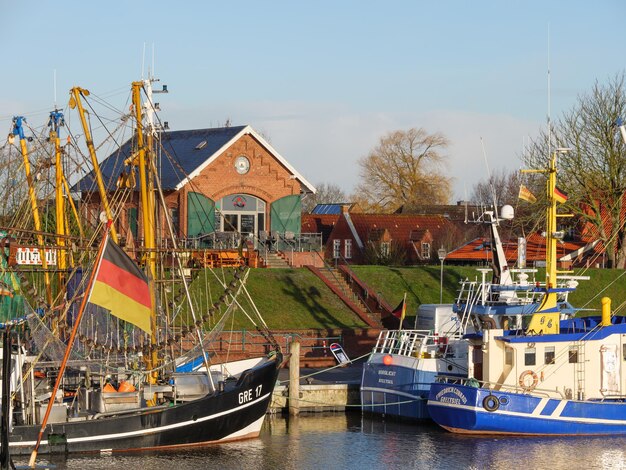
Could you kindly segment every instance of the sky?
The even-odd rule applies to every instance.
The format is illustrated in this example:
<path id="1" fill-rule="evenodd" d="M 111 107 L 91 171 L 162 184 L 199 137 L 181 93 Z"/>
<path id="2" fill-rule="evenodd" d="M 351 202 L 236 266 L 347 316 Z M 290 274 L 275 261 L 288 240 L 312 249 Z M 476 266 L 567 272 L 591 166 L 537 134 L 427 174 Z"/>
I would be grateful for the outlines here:
<path id="1" fill-rule="evenodd" d="M 626 0 L 426 1 L 319 0 L 314 2 L 278 1 L 112 1 L 102 2 L 65 0 L 61 2 L 26 0 L 15 2 L 0 0 L 0 54 L 4 58 L 0 76 L 0 130 L 11 131 L 13 115 L 23 115 L 33 127 L 46 126 L 48 114 L 56 105 L 66 112 L 70 88 L 77 85 L 122 107 L 133 82 L 152 74 L 168 87 L 168 95 L 159 95 L 160 117 L 173 130 L 219 127 L 228 120 L 234 125 L 250 125 L 268 139 L 272 145 L 310 184 L 335 184 L 350 195 L 360 180 L 358 161 L 368 154 L 388 132 L 416 128 L 443 133 L 449 140 L 445 172 L 454 179 L 450 203 L 468 198 L 475 184 L 486 179 L 488 173 L 519 170 L 524 146 L 545 125 L 549 115 L 553 121 L 574 107 L 579 97 L 590 92 L 595 83 L 605 83 L 626 69 Z"/>

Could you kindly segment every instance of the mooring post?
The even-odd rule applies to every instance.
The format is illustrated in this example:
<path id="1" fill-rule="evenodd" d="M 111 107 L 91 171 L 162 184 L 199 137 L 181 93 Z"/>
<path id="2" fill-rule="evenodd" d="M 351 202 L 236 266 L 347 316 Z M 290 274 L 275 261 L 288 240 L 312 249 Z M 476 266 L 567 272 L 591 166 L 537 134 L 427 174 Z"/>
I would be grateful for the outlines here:
<path id="1" fill-rule="evenodd" d="M 300 374 L 300 363 L 299 359 L 300 355 L 300 342 L 296 340 L 290 343 L 289 377 L 289 413 L 291 416 L 295 416 L 299 415 L 300 405 L 300 392 L 299 388 Z"/>

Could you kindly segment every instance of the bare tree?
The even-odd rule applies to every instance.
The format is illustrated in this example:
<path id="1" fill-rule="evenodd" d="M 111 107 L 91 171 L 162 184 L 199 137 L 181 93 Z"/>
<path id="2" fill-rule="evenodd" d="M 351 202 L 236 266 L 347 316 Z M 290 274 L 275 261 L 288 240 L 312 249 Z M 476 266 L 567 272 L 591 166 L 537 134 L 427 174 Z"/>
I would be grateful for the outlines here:
<path id="1" fill-rule="evenodd" d="M 614 77 L 605 85 L 596 82 L 590 93 L 579 97 L 577 104 L 553 125 L 550 139 L 546 131 L 534 142 L 526 159 L 531 167 L 546 167 L 549 153 L 557 147 L 570 147 L 570 151 L 558 159 L 558 187 L 568 193 L 567 208 L 582 220 L 595 238 L 601 240 L 605 247 L 610 267 L 624 268 L 626 264 L 626 230 L 624 226 L 623 208 L 626 189 L 626 147 L 615 127 L 617 119 L 626 115 L 626 79 L 623 72 Z"/>
<path id="2" fill-rule="evenodd" d="M 328 204 L 348 202 L 345 192 L 337 185 L 330 183 L 321 183 L 316 186 L 316 193 L 308 195 L 302 200 L 302 211 L 307 213 L 312 211 L 317 204 Z"/>
<path id="3" fill-rule="evenodd" d="M 451 184 L 451 178 L 446 177 L 443 171 L 446 157 L 443 153 L 449 143 L 446 137 L 439 133 L 429 134 L 425 130 L 412 128 L 406 131 L 394 131 L 382 137 L 377 147 L 359 161 L 361 181 L 357 187 L 354 199 L 367 211 L 393 212 L 400 206 L 415 206 L 426 201 L 430 204 L 444 204 L 448 202 Z"/>

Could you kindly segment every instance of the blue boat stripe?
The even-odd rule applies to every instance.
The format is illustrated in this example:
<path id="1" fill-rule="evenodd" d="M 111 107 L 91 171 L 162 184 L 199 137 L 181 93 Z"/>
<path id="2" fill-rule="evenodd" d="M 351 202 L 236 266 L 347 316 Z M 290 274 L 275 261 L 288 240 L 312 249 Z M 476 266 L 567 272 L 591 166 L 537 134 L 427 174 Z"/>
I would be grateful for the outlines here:
<path id="1" fill-rule="evenodd" d="M 534 416 L 540 415 L 543 410 L 549 402 L 549 398 L 548 398 L 543 397 L 540 401 L 531 414 Z"/>
<path id="2" fill-rule="evenodd" d="M 561 416 L 561 412 L 567 403 L 567 400 L 562 400 L 563 406 L 558 406 L 554 413 L 549 416 L 541 415 L 537 415 L 536 419 L 548 421 L 569 422 L 574 423 L 597 424 L 605 424 L 617 426 L 626 426 L 626 420 L 622 419 L 591 418 L 568 416 Z M 444 408 L 448 408 L 459 409 L 471 412 L 502 416 L 500 415 L 505 415 L 518 417 L 535 418 L 535 414 L 519 412 L 506 411 L 501 408 L 494 412 L 488 412 L 481 406 L 465 405 L 449 403 L 445 403 L 438 401 L 428 400 L 427 404 L 430 406 L 436 406 Z"/>

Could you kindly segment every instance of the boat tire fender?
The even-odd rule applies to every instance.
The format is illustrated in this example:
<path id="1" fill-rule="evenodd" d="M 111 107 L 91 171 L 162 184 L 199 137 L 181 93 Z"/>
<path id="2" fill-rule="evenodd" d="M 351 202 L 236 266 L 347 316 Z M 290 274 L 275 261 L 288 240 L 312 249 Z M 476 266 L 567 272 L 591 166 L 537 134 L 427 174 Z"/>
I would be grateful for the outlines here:
<path id="1" fill-rule="evenodd" d="M 534 371 L 526 370 L 520 374 L 518 384 L 524 391 L 528 392 L 532 391 L 537 385 L 539 380 L 537 375 Z M 532 383 L 528 383 L 527 377 L 532 377 Z"/>
<path id="2" fill-rule="evenodd" d="M 498 409 L 500 405 L 500 401 L 499 400 L 495 395 L 489 394 L 484 398 L 482 403 L 485 410 L 486 410 L 490 412 L 494 412 Z"/>

